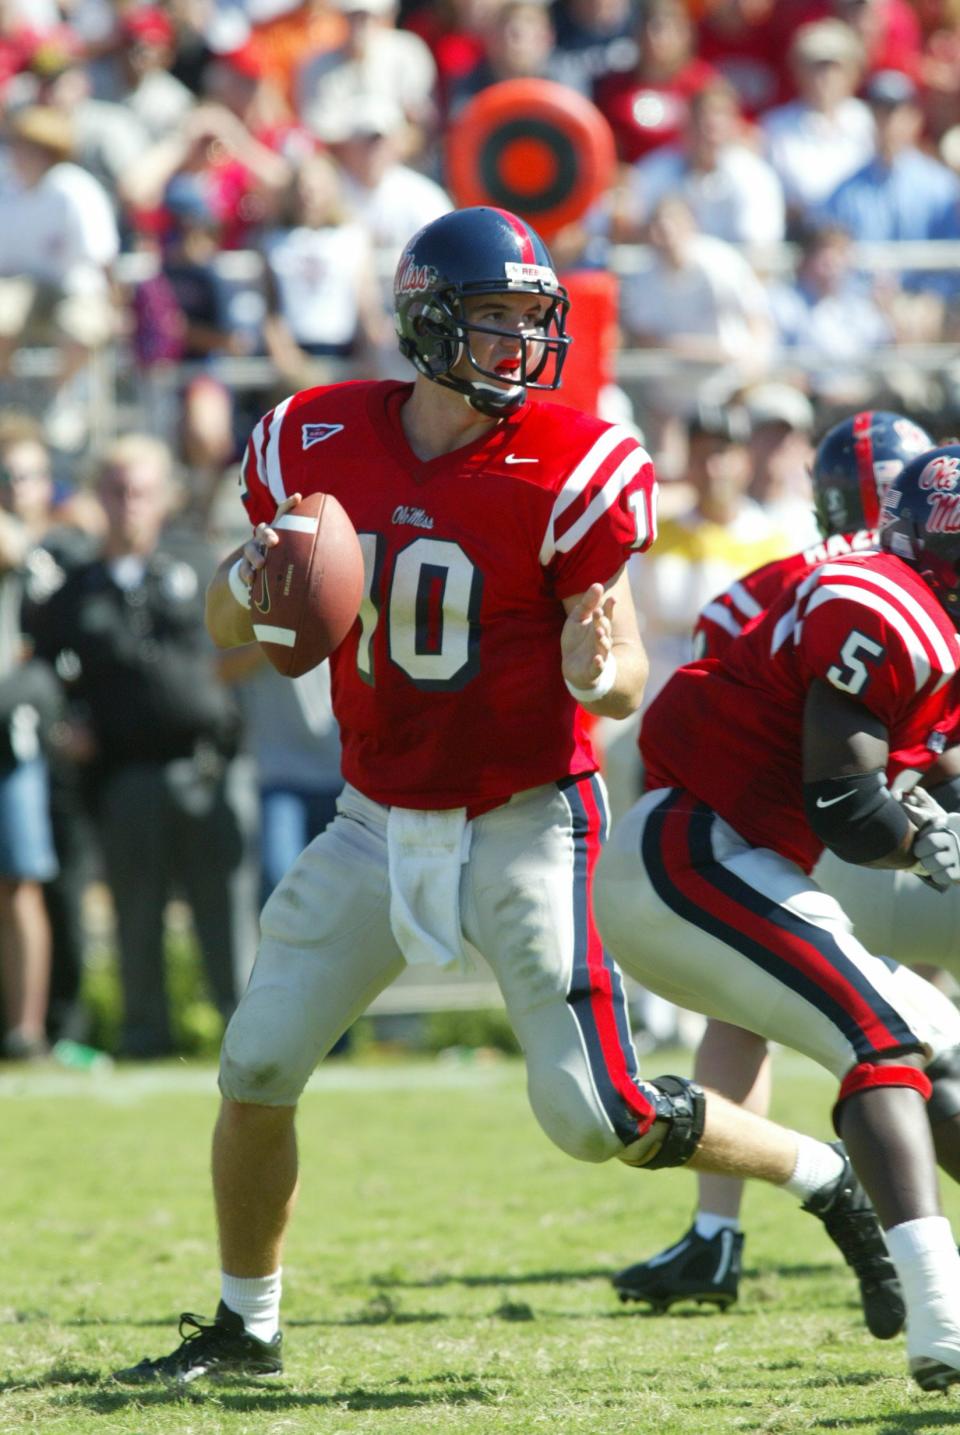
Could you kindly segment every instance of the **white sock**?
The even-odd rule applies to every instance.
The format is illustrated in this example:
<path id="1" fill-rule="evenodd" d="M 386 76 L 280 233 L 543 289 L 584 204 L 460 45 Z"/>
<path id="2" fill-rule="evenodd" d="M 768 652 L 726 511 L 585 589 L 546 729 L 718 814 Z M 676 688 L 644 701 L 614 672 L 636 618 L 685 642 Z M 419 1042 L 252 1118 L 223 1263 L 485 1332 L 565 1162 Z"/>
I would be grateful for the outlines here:
<path id="1" fill-rule="evenodd" d="M 782 1188 L 805 1201 L 841 1174 L 844 1164 L 842 1156 L 832 1146 L 796 1132 L 797 1153 L 794 1171 Z"/>
<path id="2" fill-rule="evenodd" d="M 282 1280 L 282 1268 L 273 1274 L 260 1278 L 240 1278 L 221 1272 L 221 1298 L 228 1308 L 243 1318 L 245 1329 L 248 1333 L 263 1341 L 270 1341 L 278 1330 Z"/>
<path id="3" fill-rule="evenodd" d="M 921 1218 L 902 1223 L 884 1233 L 888 1249 L 902 1285 L 907 1312 L 907 1348 L 910 1358 L 925 1356 L 939 1359 L 960 1369 L 960 1258 L 948 1219 L 939 1216 Z"/>
<path id="4" fill-rule="evenodd" d="M 738 1218 L 698 1210 L 695 1217 L 694 1228 L 697 1234 L 705 1239 L 710 1239 L 723 1230 L 739 1231 L 740 1227 Z"/>

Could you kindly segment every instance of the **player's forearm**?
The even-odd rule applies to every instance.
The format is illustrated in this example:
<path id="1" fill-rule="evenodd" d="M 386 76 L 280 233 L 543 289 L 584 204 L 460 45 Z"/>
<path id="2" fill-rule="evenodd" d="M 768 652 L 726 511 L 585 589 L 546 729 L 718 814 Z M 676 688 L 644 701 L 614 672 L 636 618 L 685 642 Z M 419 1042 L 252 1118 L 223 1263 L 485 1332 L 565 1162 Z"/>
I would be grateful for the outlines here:
<path id="1" fill-rule="evenodd" d="M 250 609 L 239 602 L 230 582 L 230 572 L 243 553 L 239 547 L 224 559 L 210 583 L 206 594 L 205 619 L 207 630 L 218 647 L 228 648 L 253 642 L 254 636 Z"/>
<path id="2" fill-rule="evenodd" d="M 580 698 L 581 705 L 589 712 L 595 715 L 617 719 L 627 718 L 639 709 L 642 701 L 649 670 L 647 656 L 642 644 L 624 641 L 615 641 L 611 650 L 616 662 L 616 677 L 613 685 L 603 697 L 593 703 Z"/>

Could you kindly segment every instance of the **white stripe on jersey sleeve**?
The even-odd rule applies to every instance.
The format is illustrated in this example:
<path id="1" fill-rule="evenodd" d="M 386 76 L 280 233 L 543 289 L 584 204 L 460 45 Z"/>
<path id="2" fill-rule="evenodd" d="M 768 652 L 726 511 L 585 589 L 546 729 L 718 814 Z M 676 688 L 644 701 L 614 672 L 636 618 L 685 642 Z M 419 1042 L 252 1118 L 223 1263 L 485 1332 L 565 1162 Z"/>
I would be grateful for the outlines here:
<path id="1" fill-rule="evenodd" d="M 757 616 L 763 611 L 762 605 L 758 602 L 740 582 L 736 581 L 729 586 L 724 596 L 730 599 L 736 609 L 742 616 L 744 622 Z"/>
<path id="2" fill-rule="evenodd" d="M 266 452 L 266 483 L 278 506 L 287 496 L 279 459 L 279 447 L 283 421 L 288 408 L 294 396 L 290 395 L 273 409 L 273 415 Z"/>
<path id="3" fill-rule="evenodd" d="M 957 670 L 960 663 L 960 652 L 951 650 L 935 623 L 916 599 L 893 580 L 873 570 L 836 563 L 828 563 L 819 570 L 821 577 L 844 576 L 867 582 L 871 585 L 895 596 L 933 650 L 945 678 L 951 677 Z"/>
<path id="4" fill-rule="evenodd" d="M 266 416 L 259 420 L 253 431 L 249 442 L 253 452 L 257 478 L 263 487 L 267 488 L 266 477 L 263 464 L 262 448 Z M 249 489 L 250 480 L 248 476 L 245 480 Z"/>
<path id="5" fill-rule="evenodd" d="M 540 562 L 544 567 L 552 560 L 557 550 L 555 539 L 555 529 L 557 521 L 582 492 L 609 456 L 620 444 L 628 441 L 634 444 L 643 462 L 649 462 L 649 455 L 637 444 L 636 435 L 620 425 L 613 425 L 602 433 L 566 479 L 555 500 L 540 552 Z"/>
<path id="6" fill-rule="evenodd" d="M 821 584 L 817 589 L 806 608 L 807 615 L 828 602 L 840 600 L 853 601 L 859 606 L 871 609 L 881 615 L 899 634 L 910 657 L 914 673 L 916 691 L 920 690 L 931 677 L 931 664 L 918 632 L 912 625 L 909 619 L 880 594 L 865 588 L 854 588 L 851 584 L 835 587 Z"/>
<path id="7" fill-rule="evenodd" d="M 642 449 L 633 449 L 608 478 L 601 489 L 593 498 L 578 520 L 559 538 L 554 541 L 553 552 L 567 553 L 572 550 L 603 514 L 609 510 L 649 458 Z M 541 551 L 541 563 L 544 556 Z"/>
<path id="8" fill-rule="evenodd" d="M 728 632 L 731 636 L 736 637 L 741 633 L 743 625 L 726 606 L 718 602 L 711 602 L 701 612 L 699 621 L 709 621 Z"/>

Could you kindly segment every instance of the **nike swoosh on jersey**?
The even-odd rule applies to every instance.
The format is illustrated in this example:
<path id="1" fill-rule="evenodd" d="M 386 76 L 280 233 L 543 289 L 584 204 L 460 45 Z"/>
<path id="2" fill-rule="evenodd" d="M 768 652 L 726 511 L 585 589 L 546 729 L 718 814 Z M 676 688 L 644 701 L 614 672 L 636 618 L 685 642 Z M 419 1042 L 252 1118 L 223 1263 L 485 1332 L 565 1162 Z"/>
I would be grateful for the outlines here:
<path id="1" fill-rule="evenodd" d="M 507 464 L 530 463 L 538 463 L 540 459 L 529 457 L 521 457 L 512 453 L 505 456 L 504 462 Z"/>
<path id="2" fill-rule="evenodd" d="M 856 789 L 851 789 L 837 797 L 827 800 L 818 797 L 815 805 L 819 808 L 826 808 L 834 805 L 844 800 L 850 796 L 855 794 Z"/>

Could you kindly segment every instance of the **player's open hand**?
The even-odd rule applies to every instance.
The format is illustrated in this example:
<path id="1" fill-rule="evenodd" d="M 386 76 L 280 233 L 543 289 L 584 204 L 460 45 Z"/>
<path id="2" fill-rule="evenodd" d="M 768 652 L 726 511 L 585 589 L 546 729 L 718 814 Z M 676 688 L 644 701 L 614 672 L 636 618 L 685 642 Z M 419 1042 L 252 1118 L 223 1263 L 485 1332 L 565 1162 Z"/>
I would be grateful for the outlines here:
<path id="1" fill-rule="evenodd" d="M 251 537 L 243 547 L 239 572 L 240 580 L 248 587 L 252 585 L 256 572 L 266 564 L 267 552 L 279 542 L 279 537 L 272 526 L 262 522 L 256 526 Z M 302 494 L 296 493 L 289 496 L 279 505 L 271 522 L 274 523 L 302 501 Z"/>
<path id="2" fill-rule="evenodd" d="M 588 588 L 568 614 L 561 633 L 562 674 L 568 683 L 579 689 L 589 689 L 597 683 L 613 645 L 612 622 L 615 600 L 612 596 L 605 596 L 604 586 L 598 582 Z"/>

